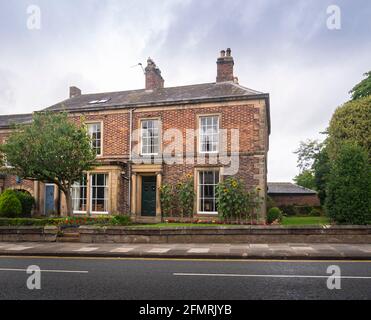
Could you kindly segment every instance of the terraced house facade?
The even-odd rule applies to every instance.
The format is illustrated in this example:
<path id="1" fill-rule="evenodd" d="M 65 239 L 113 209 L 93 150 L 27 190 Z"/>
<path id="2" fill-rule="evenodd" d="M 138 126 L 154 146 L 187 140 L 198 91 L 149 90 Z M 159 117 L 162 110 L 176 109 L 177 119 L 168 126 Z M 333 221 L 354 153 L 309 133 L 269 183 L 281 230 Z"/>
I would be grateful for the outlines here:
<path id="1" fill-rule="evenodd" d="M 264 199 L 259 218 L 265 219 L 265 201 L 267 189 L 267 159 L 270 129 L 269 95 L 241 86 L 233 73 L 234 61 L 230 49 L 222 50 L 217 61 L 217 82 L 166 88 L 160 70 L 152 60 L 148 59 L 145 71 L 145 89 L 117 92 L 83 94 L 79 88 L 71 86 L 69 98 L 46 109 L 55 112 L 66 111 L 74 122 L 84 119 L 91 135 L 93 147 L 96 151 L 99 165 L 73 186 L 73 207 L 75 215 L 131 214 L 138 221 L 161 221 L 160 186 L 164 183 L 176 184 L 184 175 L 193 176 L 196 196 L 194 207 L 195 216 L 206 219 L 216 219 L 215 185 L 226 176 L 231 175 L 241 178 L 249 188 L 259 188 L 260 196 Z M 13 188 L 27 190 L 38 200 L 34 215 L 66 215 L 66 205 L 62 194 L 55 185 L 32 181 L 23 181 L 14 176 L 2 175 L 0 179 L 0 189 Z M 33 114 L 0 116 L 0 142 L 5 141 L 10 132 L 12 123 L 31 123 Z"/>

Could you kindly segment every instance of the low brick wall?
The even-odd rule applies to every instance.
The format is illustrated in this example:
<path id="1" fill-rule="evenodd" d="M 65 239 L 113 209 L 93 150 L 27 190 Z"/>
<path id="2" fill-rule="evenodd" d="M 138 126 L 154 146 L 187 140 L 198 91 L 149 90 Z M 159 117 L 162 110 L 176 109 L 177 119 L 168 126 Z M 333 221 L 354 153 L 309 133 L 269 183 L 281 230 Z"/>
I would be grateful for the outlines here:
<path id="1" fill-rule="evenodd" d="M 55 242 L 57 237 L 58 231 L 58 227 L 48 226 L 44 227 L 22 226 L 0 226 L 0 241 L 3 242 Z"/>
<path id="2" fill-rule="evenodd" d="M 132 227 L 104 227 L 82 226 L 79 229 L 81 242 L 90 243 L 153 243 L 371 243 L 371 226 L 334 226 L 328 227 L 306 226 L 294 226 L 290 227 L 278 226 L 252 226 L 230 227 L 216 226 L 191 228 L 191 227 L 173 227 L 154 228 Z"/>

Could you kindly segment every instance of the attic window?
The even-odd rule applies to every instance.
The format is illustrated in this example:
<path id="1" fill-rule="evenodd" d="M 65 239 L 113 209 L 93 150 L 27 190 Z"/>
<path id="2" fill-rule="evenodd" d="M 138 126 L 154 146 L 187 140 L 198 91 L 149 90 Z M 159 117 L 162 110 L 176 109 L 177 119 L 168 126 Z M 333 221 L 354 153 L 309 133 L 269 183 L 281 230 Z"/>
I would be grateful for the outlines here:
<path id="1" fill-rule="evenodd" d="M 99 104 L 108 102 L 111 98 L 104 98 L 106 99 L 97 100 L 93 100 L 88 103 L 90 104 Z"/>

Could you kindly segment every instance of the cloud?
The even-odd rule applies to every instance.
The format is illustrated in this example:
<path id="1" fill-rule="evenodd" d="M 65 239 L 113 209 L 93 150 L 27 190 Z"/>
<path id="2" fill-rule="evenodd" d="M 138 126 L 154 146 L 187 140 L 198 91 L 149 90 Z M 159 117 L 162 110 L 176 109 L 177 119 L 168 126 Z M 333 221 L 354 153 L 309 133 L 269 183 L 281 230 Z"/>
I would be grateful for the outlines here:
<path id="1" fill-rule="evenodd" d="M 242 0 L 228 1 L 206 0 L 169 1 L 71 0 L 59 1 L 35 0 L 31 2 L 40 6 L 42 15 L 42 30 L 31 31 L 26 28 L 26 11 L 29 1 L 22 0 L 9 2 L 0 0 L 0 113 L 30 112 L 66 99 L 69 85 L 76 85 L 86 92 L 99 92 L 143 88 L 144 80 L 141 69 L 135 65 L 151 56 L 161 68 L 167 86 L 171 86 L 215 81 L 216 71 L 216 60 L 219 50 L 231 47 L 235 62 L 235 73 L 239 78 L 242 85 L 270 93 L 272 129 L 269 157 L 269 177 L 270 181 L 289 180 L 297 173 L 294 151 L 300 141 L 309 138 L 322 138 L 319 132 L 324 130 L 335 108 L 349 98 L 348 91 L 362 79 L 361 75 L 370 69 L 369 54 L 371 50 L 370 29 L 371 4 L 366 0 L 361 0 L 356 3 L 343 0 L 336 1 L 342 11 L 342 30 L 329 31 L 326 27 L 326 8 L 334 1 L 276 0 Z"/>

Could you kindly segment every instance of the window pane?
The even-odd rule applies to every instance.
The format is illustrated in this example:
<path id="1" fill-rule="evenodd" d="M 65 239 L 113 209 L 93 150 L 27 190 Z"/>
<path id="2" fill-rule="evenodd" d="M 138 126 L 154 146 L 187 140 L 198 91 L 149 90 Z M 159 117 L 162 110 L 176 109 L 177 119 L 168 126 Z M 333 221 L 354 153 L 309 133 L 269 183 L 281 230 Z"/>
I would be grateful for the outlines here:
<path id="1" fill-rule="evenodd" d="M 159 121 L 157 120 L 143 120 L 141 124 L 142 128 L 141 132 L 142 154 L 158 154 L 159 150 Z"/>
<path id="2" fill-rule="evenodd" d="M 108 175 L 106 174 L 93 174 L 91 179 L 92 183 L 91 187 L 92 199 L 92 212 L 104 212 L 104 213 L 108 211 Z"/>
<path id="3" fill-rule="evenodd" d="M 99 123 L 91 123 L 93 124 L 88 124 L 88 131 L 91 139 L 92 147 L 97 155 L 100 155 L 101 153 L 101 124 Z"/>
<path id="4" fill-rule="evenodd" d="M 199 171 L 198 191 L 199 211 L 202 212 L 217 212 L 216 200 L 215 195 L 216 197 L 216 186 L 219 181 L 219 171 Z"/>
<path id="5" fill-rule="evenodd" d="M 200 151 L 203 152 L 217 152 L 218 150 L 219 138 L 219 118 L 216 116 L 210 116 L 206 117 L 201 117 L 200 120 Z"/>

